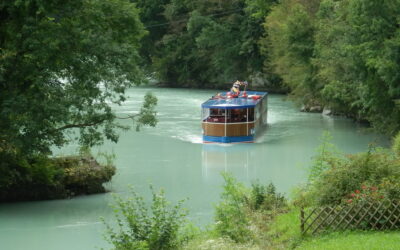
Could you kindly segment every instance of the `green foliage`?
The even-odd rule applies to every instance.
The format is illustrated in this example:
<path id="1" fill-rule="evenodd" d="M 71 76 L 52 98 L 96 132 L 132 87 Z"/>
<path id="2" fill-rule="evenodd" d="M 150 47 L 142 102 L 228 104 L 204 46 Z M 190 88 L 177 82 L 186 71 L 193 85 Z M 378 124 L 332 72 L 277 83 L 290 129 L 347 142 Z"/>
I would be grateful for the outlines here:
<path id="1" fill-rule="evenodd" d="M 158 56 L 160 51 L 157 48 L 160 40 L 166 33 L 168 28 L 168 24 L 166 19 L 163 14 L 165 10 L 165 5 L 171 2 L 168 0 L 132 0 L 131 2 L 135 3 L 139 11 L 140 19 L 143 23 L 147 31 L 148 31 L 142 41 L 140 52 L 142 59 L 143 66 L 148 69 L 148 73 L 152 73 L 152 63 L 153 57 Z"/>
<path id="2" fill-rule="evenodd" d="M 136 122 L 136 131 L 139 131 L 142 126 L 147 125 L 153 127 L 155 127 L 158 121 L 156 117 L 157 112 L 155 110 L 158 100 L 153 94 L 149 92 L 148 94 L 147 92 L 144 98 L 144 103 L 139 112 L 138 117 L 134 122 Z"/>
<path id="3" fill-rule="evenodd" d="M 88 194 L 104 192 L 103 183 L 110 181 L 115 172 L 115 168 L 111 159 L 105 164 L 99 164 L 87 151 L 85 155 L 65 157 L 52 158 L 42 155 L 29 156 L 29 158 L 18 155 L 14 159 L 8 158 L 1 163 L 0 174 L 0 201 L 36 200 L 65 198 L 82 194 Z"/>
<path id="4" fill-rule="evenodd" d="M 152 45 L 145 45 L 146 53 L 150 53 L 154 68 L 160 81 L 171 86 L 216 87 L 236 79 L 246 79 L 262 70 L 263 58 L 260 53 L 258 41 L 264 32 L 261 25 L 270 7 L 275 1 L 250 1 L 246 0 L 224 1 L 207 0 L 203 1 L 185 1 L 171 0 L 147 1 L 135 0 L 142 9 L 141 18 L 144 23 L 150 23 L 148 28 Z"/>
<path id="5" fill-rule="evenodd" d="M 110 104 L 120 104 L 126 99 L 125 94 L 126 89 L 141 82 L 142 76 L 139 66 L 140 58 L 138 54 L 141 39 L 146 33 L 140 20 L 137 8 L 127 0 L 79 0 L 63 1 L 49 0 L 39 1 L 31 0 L 23 1 L 11 0 L 0 3 L 0 128 L 0 187 L 27 183 L 32 183 L 31 178 L 44 185 L 51 184 L 59 173 L 48 158 L 51 153 L 51 147 L 60 147 L 73 140 L 77 140 L 81 145 L 90 146 L 100 144 L 106 139 L 116 142 L 118 139 L 117 128 L 125 128 L 118 123 Z M 158 100 L 148 93 L 139 115 L 132 118 L 138 128 L 144 125 L 156 126 L 156 121 L 154 108 Z"/>
<path id="6" fill-rule="evenodd" d="M 54 161 L 43 155 L 35 155 L 28 157 L 24 157 L 18 154 L 17 154 L 3 158 L 0 164 L 0 200 L 7 200 L 9 195 L 12 199 L 17 199 L 19 198 L 13 198 L 14 194 L 18 193 L 18 190 L 28 190 L 34 186 L 51 187 L 59 186 L 59 181 L 63 174 L 62 170 L 58 168 Z"/>
<path id="7" fill-rule="evenodd" d="M 325 205 L 338 204 L 344 201 L 351 202 L 355 199 L 361 201 L 365 199 L 377 200 L 382 198 L 400 200 L 400 189 L 398 184 L 400 180 L 400 158 L 391 151 L 371 146 L 367 152 L 350 155 L 344 157 L 333 153 L 325 149 L 315 158 L 320 160 L 314 161 L 314 165 L 311 168 L 310 177 L 310 181 L 303 191 L 299 193 L 297 198 L 301 200 L 297 202 L 303 206 L 314 205 Z"/>
<path id="8" fill-rule="evenodd" d="M 273 7 L 268 16 L 264 25 L 268 35 L 261 39 L 264 51 L 269 54 L 265 61 L 266 66 L 279 75 L 290 89 L 294 99 L 306 107 L 315 105 L 328 107 L 337 113 L 344 114 L 361 121 L 367 121 L 380 131 L 392 135 L 400 129 L 400 107 L 399 102 L 400 92 L 398 72 L 400 68 L 398 49 L 400 45 L 398 19 L 400 13 L 399 0 L 384 1 L 344 0 L 340 1 L 328 0 L 299 1 L 295 0 L 284 0 Z"/>
<path id="9" fill-rule="evenodd" d="M 280 209 L 286 206 L 286 200 L 284 196 L 276 192 L 275 186 L 271 182 L 269 185 L 265 186 L 255 181 L 252 185 L 250 198 L 249 200 L 249 204 L 252 209 L 257 210 L 261 209 L 267 211 L 275 211 Z"/>
<path id="10" fill-rule="evenodd" d="M 173 206 L 167 201 L 163 189 L 156 193 L 151 186 L 152 194 L 152 202 L 150 207 L 146 206 L 144 199 L 132 190 L 129 199 L 124 199 L 119 196 L 114 196 L 115 202 L 115 213 L 118 230 L 115 230 L 113 225 L 105 223 L 107 228 L 106 239 L 117 249 L 143 249 L 157 250 L 166 249 L 176 249 L 182 245 L 187 239 L 181 235 L 187 213 L 182 208 L 183 200 Z"/>
<path id="11" fill-rule="evenodd" d="M 231 175 L 224 173 L 223 177 L 225 181 L 223 194 L 222 192 L 221 197 L 221 202 L 216 206 L 215 211 L 215 218 L 216 224 L 215 228 L 218 233 L 223 236 L 227 236 L 236 242 L 245 242 L 251 240 L 251 232 L 249 228 L 250 223 L 249 219 L 246 215 L 245 207 L 246 205 L 246 197 L 247 191 L 245 187 L 240 183 L 235 180 Z"/>
<path id="12" fill-rule="evenodd" d="M 400 131 L 394 138 L 392 149 L 399 157 L 400 155 Z"/>
<path id="13" fill-rule="evenodd" d="M 85 194 L 100 193 L 106 191 L 102 185 L 104 183 L 110 181 L 116 170 L 112 164 L 112 160 L 108 161 L 107 164 L 103 165 L 99 164 L 92 156 L 81 156 L 77 157 L 73 156 L 74 157 L 64 157 L 55 159 L 55 164 L 63 169 L 63 176 L 62 183 L 71 195 L 81 194 Z"/>
<path id="14" fill-rule="evenodd" d="M 303 241 L 296 249 L 302 250 L 315 249 L 333 250 L 340 249 L 346 250 L 357 249 L 394 249 L 398 248 L 398 243 L 400 239 L 400 235 L 398 231 L 394 231 L 390 232 L 386 231 L 350 231 L 346 232 L 338 232 L 326 234 L 319 236 L 310 238 Z"/>
<path id="15" fill-rule="evenodd" d="M 283 81 L 290 89 L 296 100 L 303 104 L 310 106 L 319 104 L 320 100 L 318 90 L 319 86 L 315 80 L 315 69 L 311 62 L 314 48 L 314 42 L 313 38 L 315 31 L 315 6 L 319 5 L 318 1 L 309 1 L 305 2 L 293 0 L 286 0 L 273 7 L 264 24 L 267 35 L 261 41 L 264 47 L 263 50 L 269 55 L 265 67 L 270 68 L 283 79 Z"/>
<path id="16" fill-rule="evenodd" d="M 221 202 L 216 206 L 215 219 L 216 223 L 215 228 L 217 234 L 223 237 L 228 237 L 236 242 L 241 243 L 257 241 L 259 235 L 253 231 L 261 230 L 274 215 L 280 213 L 287 205 L 286 200 L 281 194 L 277 193 L 275 188 L 272 183 L 267 186 L 263 186 L 257 182 L 254 182 L 251 189 L 249 189 L 235 179 L 230 174 L 224 173 L 222 175 L 225 181 L 224 190 L 221 195 Z M 261 219 L 263 223 L 259 224 Z"/>
<path id="17" fill-rule="evenodd" d="M 342 163 L 342 159 L 335 146 L 331 142 L 332 138 L 331 134 L 327 131 L 325 131 L 322 136 L 320 140 L 321 144 L 317 149 L 317 155 L 314 157 L 313 162 L 309 170 L 309 176 L 308 181 L 312 183 L 314 181 L 319 178 L 322 173 L 330 168 L 334 168 L 338 165 Z"/>
<path id="18" fill-rule="evenodd" d="M 268 240 L 270 241 L 270 245 L 272 249 L 293 249 L 297 247 L 301 241 L 302 237 L 300 229 L 300 224 L 301 224 L 299 215 L 300 211 L 298 208 L 291 207 L 286 213 L 282 213 L 277 215 L 271 222 L 267 230 Z"/>
<path id="19" fill-rule="evenodd" d="M 50 153 L 50 146 L 61 146 L 77 136 L 67 136 L 79 132 L 79 140 L 82 145 L 92 146 L 101 143 L 105 138 L 114 141 L 118 139 L 115 129 L 121 126 L 115 121 L 116 117 L 109 103 L 120 104 L 125 100 L 125 90 L 142 79 L 138 65 L 139 61 L 138 51 L 140 40 L 145 33 L 143 26 L 139 19 L 138 11 L 133 4 L 126 0 L 87 1 L 77 0 L 60 2 L 55 0 L 37 1 L 6 1 L 0 5 L 1 24 L 0 29 L 0 120 L 0 141 L 5 143 L 8 149 L 15 148 L 23 155 L 42 153 Z M 146 122 L 150 119 L 144 119 L 137 122 Z"/>

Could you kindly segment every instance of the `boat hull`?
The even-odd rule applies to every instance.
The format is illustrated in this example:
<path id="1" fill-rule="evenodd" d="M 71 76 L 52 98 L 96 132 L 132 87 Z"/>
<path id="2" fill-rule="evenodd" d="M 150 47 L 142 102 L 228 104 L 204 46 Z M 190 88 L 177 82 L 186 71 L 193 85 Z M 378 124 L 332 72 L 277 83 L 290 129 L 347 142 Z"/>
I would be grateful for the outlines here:
<path id="1" fill-rule="evenodd" d="M 213 136 L 209 136 L 203 135 L 203 142 L 206 143 L 253 143 L 254 141 L 254 136 Z"/>

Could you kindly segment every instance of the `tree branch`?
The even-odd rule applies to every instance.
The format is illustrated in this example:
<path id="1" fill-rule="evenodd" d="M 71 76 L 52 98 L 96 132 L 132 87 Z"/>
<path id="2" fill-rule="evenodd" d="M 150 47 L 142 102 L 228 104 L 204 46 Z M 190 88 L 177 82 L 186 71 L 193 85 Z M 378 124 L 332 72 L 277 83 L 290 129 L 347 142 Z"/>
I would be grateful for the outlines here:
<path id="1" fill-rule="evenodd" d="M 117 119 L 134 119 L 138 116 L 140 115 L 138 114 L 134 114 L 136 115 L 127 115 L 127 117 L 120 117 L 116 116 Z"/>
<path id="2" fill-rule="evenodd" d="M 58 131 L 71 128 L 80 128 L 89 127 L 101 124 L 102 123 L 107 120 L 106 118 L 95 122 L 82 123 L 74 124 L 68 124 L 54 130 Z M 127 117 L 121 117 L 115 116 L 116 119 L 135 119 L 140 114 L 137 114 L 133 115 L 127 115 Z"/>
<path id="3" fill-rule="evenodd" d="M 106 120 L 108 119 L 103 119 L 95 122 L 88 123 L 74 124 L 68 124 L 56 129 L 56 131 L 58 131 L 71 128 L 80 128 L 89 127 L 101 124 L 102 123 Z"/>

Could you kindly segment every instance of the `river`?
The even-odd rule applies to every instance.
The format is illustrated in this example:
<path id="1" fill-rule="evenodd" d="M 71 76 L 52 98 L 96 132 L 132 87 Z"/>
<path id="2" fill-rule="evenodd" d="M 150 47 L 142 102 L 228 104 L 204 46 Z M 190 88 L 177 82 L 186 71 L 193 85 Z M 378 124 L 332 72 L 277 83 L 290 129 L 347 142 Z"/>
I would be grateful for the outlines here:
<path id="1" fill-rule="evenodd" d="M 129 194 L 129 185 L 138 192 L 149 198 L 149 183 L 153 184 L 156 188 L 165 188 L 168 199 L 172 201 L 188 198 L 184 205 L 190 210 L 190 219 L 196 224 L 202 226 L 212 223 L 213 213 L 213 205 L 218 201 L 222 183 L 221 171 L 228 171 L 241 181 L 248 184 L 257 179 L 262 183 L 273 182 L 279 192 L 290 194 L 292 188 L 306 179 L 308 166 L 320 142 L 320 137 L 324 131 L 330 131 L 333 137 L 333 143 L 343 152 L 354 153 L 366 150 L 370 142 L 385 146 L 389 145 L 387 138 L 373 133 L 347 119 L 339 117 L 329 117 L 317 114 L 299 112 L 292 102 L 286 101 L 283 95 L 269 95 L 268 129 L 254 144 L 218 145 L 205 145 L 201 144 L 200 105 L 216 92 L 212 90 L 196 90 L 157 88 L 133 88 L 128 91 L 128 100 L 121 106 L 113 106 L 119 115 L 130 114 L 137 111 L 147 90 L 153 92 L 159 100 L 157 109 L 159 122 L 156 128 L 145 128 L 140 132 L 131 131 L 121 132 L 118 144 L 106 143 L 93 151 L 112 152 L 116 157 L 117 174 L 107 186 L 111 191 L 123 195 Z M 112 221 L 112 209 L 108 206 L 112 201 L 111 193 L 97 195 L 83 196 L 65 200 L 13 203 L 0 205 L 0 250 L 24 250 L 65 249 L 84 250 L 110 247 L 103 238 L 104 228 L 99 217 L 104 217 L 106 221 Z M 76 151 L 77 145 L 73 144 L 55 152 L 66 155 Z"/>

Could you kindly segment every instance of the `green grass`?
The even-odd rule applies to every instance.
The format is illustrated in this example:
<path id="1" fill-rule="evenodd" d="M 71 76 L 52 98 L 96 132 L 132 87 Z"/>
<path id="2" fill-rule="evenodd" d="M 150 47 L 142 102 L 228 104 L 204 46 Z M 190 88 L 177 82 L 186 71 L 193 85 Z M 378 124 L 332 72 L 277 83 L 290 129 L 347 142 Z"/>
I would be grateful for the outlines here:
<path id="1" fill-rule="evenodd" d="M 341 232 L 332 233 L 324 235 L 317 237 L 310 238 L 303 241 L 297 249 L 318 249 L 329 250 L 331 249 L 338 250 L 336 249 L 345 250 L 349 249 L 354 250 L 354 249 L 361 250 L 391 250 L 400 249 L 400 232 L 398 231 L 385 232 L 369 231 L 367 232 L 359 231 L 351 232 Z"/>
<path id="2" fill-rule="evenodd" d="M 297 246 L 301 240 L 299 209 L 293 208 L 287 213 L 281 214 L 276 217 L 272 222 L 269 228 L 268 233 L 268 238 L 271 242 L 270 243 L 272 249 L 282 249 L 293 248 Z"/>
<path id="3" fill-rule="evenodd" d="M 259 250 L 263 249 L 257 246 L 250 243 L 245 244 L 240 244 L 233 241 L 227 238 L 213 238 L 201 237 L 197 237 L 189 242 L 188 244 L 183 247 L 183 250 Z"/>
<path id="4" fill-rule="evenodd" d="M 227 238 L 219 238 L 211 231 L 203 232 L 189 242 L 184 248 L 184 250 L 193 250 L 197 249 L 204 250 L 238 250 L 247 249 L 251 250 L 266 249 L 285 249 L 308 250 L 318 249 L 325 250 L 393 250 L 400 249 L 400 231 L 357 231 L 335 232 L 318 236 L 309 236 L 305 237 L 301 236 L 300 228 L 299 209 L 295 208 L 291 208 L 288 213 L 281 214 L 276 217 L 267 228 L 267 236 L 264 238 L 267 242 L 255 244 L 238 244 Z"/>
<path id="5" fill-rule="evenodd" d="M 301 250 L 305 249 L 338 250 L 391 250 L 400 249 L 400 231 L 388 231 L 384 232 L 374 231 L 357 231 L 337 232 L 316 236 L 301 237 L 300 227 L 299 210 L 293 207 L 288 213 L 282 214 L 277 216 L 271 225 L 268 231 L 268 237 L 271 241 L 271 249 L 297 249 Z"/>

